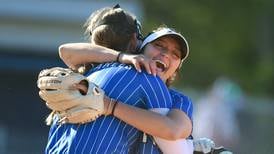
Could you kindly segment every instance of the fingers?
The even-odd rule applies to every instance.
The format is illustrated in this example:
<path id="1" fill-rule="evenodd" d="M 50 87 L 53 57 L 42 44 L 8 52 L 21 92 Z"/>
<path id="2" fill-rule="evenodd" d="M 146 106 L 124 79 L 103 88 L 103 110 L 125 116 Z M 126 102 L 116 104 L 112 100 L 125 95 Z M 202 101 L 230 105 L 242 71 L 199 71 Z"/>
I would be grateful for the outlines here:
<path id="1" fill-rule="evenodd" d="M 120 62 L 127 64 L 133 64 L 137 71 L 140 72 L 142 71 L 142 66 L 145 69 L 148 74 L 152 74 L 152 75 L 156 76 L 157 72 L 156 69 L 157 71 L 156 67 L 157 69 L 155 62 L 151 59 L 146 57 L 142 54 L 136 55 L 131 55 L 123 54 L 123 58 Z"/>
<path id="2" fill-rule="evenodd" d="M 150 63 L 149 60 L 145 61 L 147 60 L 142 60 L 144 61 L 141 61 L 143 66 L 144 66 L 146 71 L 147 71 L 148 74 L 152 74 L 151 73 Z"/>
<path id="3" fill-rule="evenodd" d="M 156 76 L 157 73 L 156 68 L 157 70 L 156 64 L 154 60 L 150 60 L 150 69 L 153 75 Z"/>
<path id="4" fill-rule="evenodd" d="M 141 68 L 140 64 L 136 61 L 134 62 L 133 63 L 133 64 L 135 68 L 138 72 L 141 72 Z"/>
<path id="5" fill-rule="evenodd" d="M 144 58 L 144 61 L 143 59 L 142 64 L 145 68 L 148 73 L 148 74 L 152 74 L 152 75 L 156 76 L 157 72 L 157 69 L 156 64 L 154 60 L 148 58 Z"/>
<path id="6" fill-rule="evenodd" d="M 142 68 L 139 66 L 143 66 L 147 72 L 148 74 L 152 74 L 152 75 L 156 76 L 156 65 L 154 61 L 148 58 L 143 55 L 138 55 L 137 59 L 136 57 L 136 62 L 139 67 Z"/>

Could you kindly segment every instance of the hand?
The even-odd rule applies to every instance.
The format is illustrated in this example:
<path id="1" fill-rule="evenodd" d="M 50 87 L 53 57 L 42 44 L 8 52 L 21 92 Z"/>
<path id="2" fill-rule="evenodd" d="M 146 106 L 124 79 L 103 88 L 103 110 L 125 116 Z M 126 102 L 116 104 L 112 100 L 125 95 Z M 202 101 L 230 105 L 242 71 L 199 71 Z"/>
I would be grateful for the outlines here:
<path id="1" fill-rule="evenodd" d="M 119 60 L 122 63 L 126 64 L 130 64 L 134 65 L 134 66 L 138 72 L 141 72 L 141 67 L 143 66 L 149 75 L 150 74 L 154 74 L 152 75 L 156 76 L 156 67 L 157 69 L 155 61 L 151 59 L 146 57 L 142 54 L 137 55 L 123 54 L 122 54 Z"/>

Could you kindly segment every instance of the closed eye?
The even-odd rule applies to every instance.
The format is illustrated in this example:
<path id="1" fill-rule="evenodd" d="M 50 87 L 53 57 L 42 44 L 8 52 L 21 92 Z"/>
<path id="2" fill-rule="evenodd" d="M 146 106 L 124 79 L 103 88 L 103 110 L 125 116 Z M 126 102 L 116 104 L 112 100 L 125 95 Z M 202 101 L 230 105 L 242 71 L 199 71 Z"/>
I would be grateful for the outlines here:
<path id="1" fill-rule="evenodd" d="M 172 55 L 175 59 L 180 59 L 181 55 L 180 57 L 180 54 L 175 51 L 174 51 Z"/>
<path id="2" fill-rule="evenodd" d="M 165 49 L 164 45 L 158 42 L 154 42 L 156 43 L 153 43 L 155 47 L 161 50 L 164 50 Z"/>

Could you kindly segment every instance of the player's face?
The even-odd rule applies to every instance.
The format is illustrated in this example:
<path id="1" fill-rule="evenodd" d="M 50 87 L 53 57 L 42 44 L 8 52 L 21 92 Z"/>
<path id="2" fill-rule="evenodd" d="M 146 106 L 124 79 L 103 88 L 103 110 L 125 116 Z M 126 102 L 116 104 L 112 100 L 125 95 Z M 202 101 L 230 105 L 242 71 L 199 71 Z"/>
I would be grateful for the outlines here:
<path id="1" fill-rule="evenodd" d="M 144 53 L 146 56 L 151 58 L 156 61 L 157 71 L 157 76 L 158 74 L 161 78 L 161 79 L 165 81 L 173 75 L 179 66 L 181 61 L 181 56 L 180 47 L 175 38 L 168 36 L 164 36 L 152 42 L 147 45 L 146 46 Z"/>

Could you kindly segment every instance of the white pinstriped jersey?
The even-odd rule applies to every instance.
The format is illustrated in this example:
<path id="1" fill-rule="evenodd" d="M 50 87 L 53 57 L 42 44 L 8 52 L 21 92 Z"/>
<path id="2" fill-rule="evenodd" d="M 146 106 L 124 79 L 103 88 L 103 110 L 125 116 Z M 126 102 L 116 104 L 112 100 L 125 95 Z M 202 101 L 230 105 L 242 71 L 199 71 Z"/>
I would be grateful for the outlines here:
<path id="1" fill-rule="evenodd" d="M 177 91 L 172 89 L 170 89 L 170 93 L 172 98 L 173 106 L 172 104 L 172 109 L 178 109 L 182 111 L 187 114 L 187 115 L 191 120 L 193 123 L 193 119 L 192 115 L 193 111 L 193 106 L 192 102 L 189 97 L 188 97 Z M 153 139 L 152 136 L 150 136 L 148 137 L 146 142 L 144 144 L 142 141 L 143 136 L 141 134 L 139 138 L 136 142 L 131 148 L 132 153 L 145 154 L 158 154 L 162 153 L 155 143 L 153 143 Z M 189 139 L 192 139 L 192 136 L 190 136 Z"/>
<path id="2" fill-rule="evenodd" d="M 57 119 L 55 119 L 54 123 L 51 127 L 49 134 L 48 143 L 44 153 L 77 153 L 75 154 L 88 153 L 128 153 L 129 148 L 138 138 L 140 132 L 131 126 L 112 116 L 101 116 L 96 121 L 81 125 L 77 125 L 69 124 L 59 125 L 56 123 Z M 139 73 L 133 68 L 127 65 L 116 63 L 108 63 L 106 64 L 102 64 L 93 69 L 91 73 L 87 76 L 91 81 L 95 83 L 104 90 L 107 95 L 120 101 L 135 106 L 146 109 L 157 108 L 171 108 L 172 104 L 171 97 L 167 88 L 160 78 L 144 73 Z"/>

